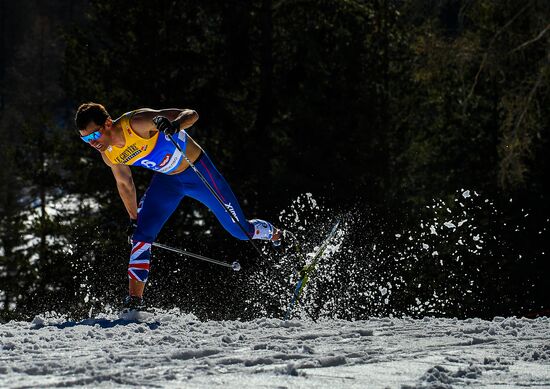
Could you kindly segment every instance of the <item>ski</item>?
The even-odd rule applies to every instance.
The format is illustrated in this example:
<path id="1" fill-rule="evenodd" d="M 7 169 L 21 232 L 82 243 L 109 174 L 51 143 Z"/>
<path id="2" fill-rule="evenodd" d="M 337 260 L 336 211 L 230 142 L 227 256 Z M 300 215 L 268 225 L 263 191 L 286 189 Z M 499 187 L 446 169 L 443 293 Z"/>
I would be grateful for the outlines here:
<path id="1" fill-rule="evenodd" d="M 324 240 L 321 245 L 313 255 L 309 263 L 306 263 L 302 269 L 298 272 L 299 279 L 296 284 L 294 290 L 293 296 L 285 314 L 284 318 L 285 322 L 290 316 L 292 310 L 295 304 L 298 300 L 309 280 L 310 275 L 314 270 L 320 258 L 321 258 L 329 244 L 336 234 L 341 220 L 337 220 L 333 226 L 330 232 Z"/>

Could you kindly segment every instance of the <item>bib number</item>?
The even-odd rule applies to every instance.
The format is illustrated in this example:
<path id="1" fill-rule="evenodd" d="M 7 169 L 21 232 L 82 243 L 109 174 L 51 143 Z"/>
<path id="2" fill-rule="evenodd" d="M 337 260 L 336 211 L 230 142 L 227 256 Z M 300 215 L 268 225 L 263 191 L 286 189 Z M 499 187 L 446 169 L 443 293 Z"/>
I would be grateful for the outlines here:
<path id="1" fill-rule="evenodd" d="M 152 161 L 147 160 L 143 160 L 142 159 L 141 164 L 147 168 L 152 169 L 155 167 L 156 167 L 156 163 Z"/>

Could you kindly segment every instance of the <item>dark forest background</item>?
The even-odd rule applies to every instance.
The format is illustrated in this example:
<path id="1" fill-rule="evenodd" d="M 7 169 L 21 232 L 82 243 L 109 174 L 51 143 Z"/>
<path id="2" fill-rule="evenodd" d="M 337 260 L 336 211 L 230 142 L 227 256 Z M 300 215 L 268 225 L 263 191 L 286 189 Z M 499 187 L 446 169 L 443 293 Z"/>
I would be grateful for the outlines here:
<path id="1" fill-rule="evenodd" d="M 550 10 L 547 0 L 397 0 L 357 1 L 353 0 L 147 1 L 15 1 L 0 1 L 0 319 L 26 319 L 48 310 L 77 316 L 119 305 L 125 295 L 128 250 L 125 232 L 128 219 L 111 174 L 97 153 L 78 138 L 72 121 L 76 107 L 87 100 L 103 103 L 114 118 L 138 107 L 195 109 L 201 118 L 189 133 L 207 150 L 234 189 L 247 215 L 277 221 L 281 211 L 308 192 L 324 206 L 323 219 L 339 216 L 347 219 L 347 254 L 338 254 L 339 269 L 355 269 L 318 289 L 336 302 L 324 315 L 356 319 L 386 314 L 469 316 L 532 315 L 550 308 L 549 259 L 549 166 L 550 84 Z M 238 274 L 156 250 L 147 298 L 151 305 L 168 308 L 177 306 L 204 319 L 250 318 L 259 313 L 250 308 L 250 301 L 270 298 L 256 295 L 257 256 L 248 243 L 230 239 L 207 210 L 192 201 L 184 201 L 160 234 L 159 241 L 216 258 L 239 258 L 245 270 Z M 469 217 L 485 240 L 483 249 L 457 253 L 457 239 L 439 234 L 438 257 L 410 249 L 426 237 L 418 232 L 425 221 L 444 223 L 446 210 L 454 212 L 465 189 L 479 194 L 479 204 L 471 207 Z M 139 196 L 145 191 L 152 173 L 133 169 Z M 409 308 L 444 292 L 445 298 L 426 310 Z M 350 295 L 349 277 L 358 290 L 383 291 L 364 298 Z M 384 304 L 389 273 L 401 285 Z M 408 230 L 411 242 L 398 248 L 395 235 Z M 266 300 L 263 313 L 279 317 L 282 313 Z M 332 298 L 347 289 L 348 300 Z M 66 208 L 55 211 L 50 205 L 62 203 Z M 434 214 L 434 201 L 443 212 Z M 276 262 L 278 253 L 266 251 Z"/>

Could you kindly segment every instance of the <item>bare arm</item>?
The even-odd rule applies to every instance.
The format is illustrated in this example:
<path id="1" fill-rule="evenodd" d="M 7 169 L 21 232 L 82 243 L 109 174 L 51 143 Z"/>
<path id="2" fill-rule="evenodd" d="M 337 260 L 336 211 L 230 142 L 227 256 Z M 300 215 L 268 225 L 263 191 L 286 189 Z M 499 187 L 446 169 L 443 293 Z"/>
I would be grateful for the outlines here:
<path id="1" fill-rule="evenodd" d="M 176 121 L 181 131 L 192 126 L 197 121 L 199 116 L 196 111 L 188 109 L 178 109 L 172 108 L 168 109 L 156 110 L 144 108 L 137 111 L 132 117 L 131 125 L 133 129 L 139 133 L 150 131 L 158 131 L 152 121 L 155 116 L 165 116 L 171 121 Z"/>
<path id="2" fill-rule="evenodd" d="M 108 166 L 110 166 L 116 181 L 118 192 L 131 219 L 137 219 L 137 204 L 136 191 L 132 176 L 130 166 L 114 164 L 108 160 L 104 153 L 101 153 L 103 159 Z"/>

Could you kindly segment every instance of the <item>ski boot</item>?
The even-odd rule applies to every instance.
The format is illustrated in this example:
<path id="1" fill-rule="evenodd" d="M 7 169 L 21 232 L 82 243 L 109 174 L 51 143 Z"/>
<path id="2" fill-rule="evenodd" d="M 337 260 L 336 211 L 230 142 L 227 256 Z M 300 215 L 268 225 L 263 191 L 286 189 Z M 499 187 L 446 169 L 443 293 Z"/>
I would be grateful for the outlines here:
<path id="1" fill-rule="evenodd" d="M 279 229 L 275 227 L 274 226 L 275 231 L 274 235 L 278 234 L 278 239 L 276 240 L 271 240 L 271 243 L 274 248 L 278 249 L 282 248 L 283 244 L 283 243 L 285 240 L 286 231 L 284 230 Z"/>
<path id="2" fill-rule="evenodd" d="M 254 232 L 251 239 L 257 239 L 265 241 L 270 241 L 273 247 L 277 247 L 281 246 L 283 235 L 283 230 L 279 229 L 275 227 L 270 223 L 264 220 L 260 219 L 252 219 L 248 221 L 254 226 Z M 275 240 L 272 238 L 277 237 Z"/>
<path id="3" fill-rule="evenodd" d="M 143 298 L 135 296 L 127 296 L 124 300 L 122 310 L 124 312 L 136 311 L 140 311 L 145 310 L 146 306 Z"/>
<path id="4" fill-rule="evenodd" d="M 154 318 L 154 312 L 147 309 L 143 298 L 135 296 L 128 296 L 124 299 L 122 311 L 119 315 L 119 318 L 126 321 L 139 322 L 151 322 Z"/>

